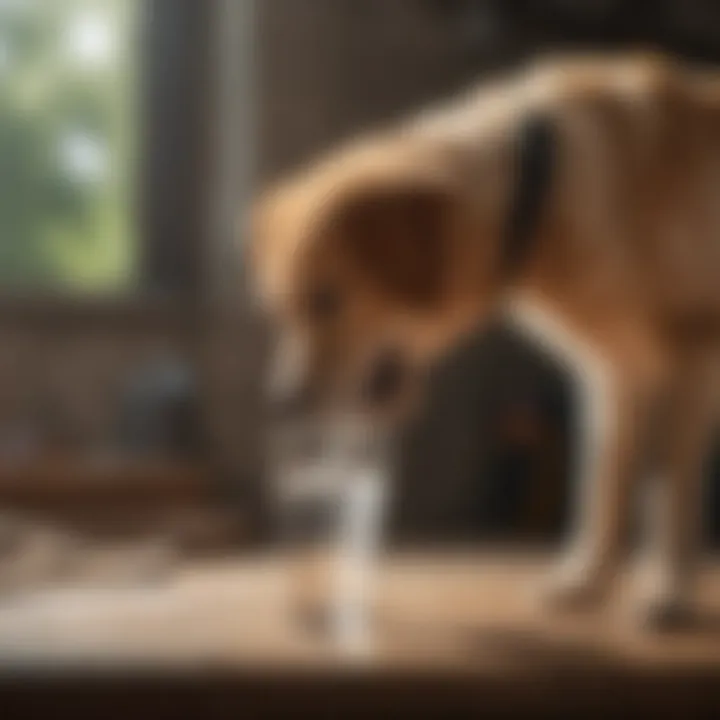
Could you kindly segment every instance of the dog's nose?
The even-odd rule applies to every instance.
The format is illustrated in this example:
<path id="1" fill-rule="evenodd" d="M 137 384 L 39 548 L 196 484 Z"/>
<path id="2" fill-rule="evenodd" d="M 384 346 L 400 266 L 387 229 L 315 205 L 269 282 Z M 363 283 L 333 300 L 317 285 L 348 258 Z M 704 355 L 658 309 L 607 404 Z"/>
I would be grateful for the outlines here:
<path id="1" fill-rule="evenodd" d="M 271 419 L 276 422 L 296 420 L 300 418 L 309 411 L 312 401 L 313 394 L 309 383 L 301 383 L 299 385 L 279 391 L 271 392 L 268 398 L 268 406 Z"/>
<path id="2" fill-rule="evenodd" d="M 401 353 L 395 349 L 388 349 L 379 354 L 372 364 L 363 384 L 362 393 L 364 399 L 373 404 L 380 404 L 391 401 L 401 390 L 406 374 L 406 363 Z"/>
<path id="3" fill-rule="evenodd" d="M 312 402 L 314 384 L 307 351 L 307 345 L 295 336 L 283 336 L 274 352 L 268 374 L 267 397 L 267 408 L 273 421 L 280 422 L 297 419 L 307 411 Z"/>

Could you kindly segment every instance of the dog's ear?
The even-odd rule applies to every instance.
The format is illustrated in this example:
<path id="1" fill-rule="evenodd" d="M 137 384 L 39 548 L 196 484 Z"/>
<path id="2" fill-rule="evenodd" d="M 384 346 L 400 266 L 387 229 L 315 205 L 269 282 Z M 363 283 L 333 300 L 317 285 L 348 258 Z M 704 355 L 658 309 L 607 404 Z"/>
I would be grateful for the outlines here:
<path id="1" fill-rule="evenodd" d="M 346 200 L 339 214 L 339 228 L 341 237 L 351 260 L 363 274 L 383 292 L 409 307 L 420 308 L 431 306 L 439 300 L 443 292 L 446 271 L 449 235 L 453 232 L 455 202 L 451 192 L 439 184 L 409 182 L 383 187 L 375 187 L 365 190 Z"/>

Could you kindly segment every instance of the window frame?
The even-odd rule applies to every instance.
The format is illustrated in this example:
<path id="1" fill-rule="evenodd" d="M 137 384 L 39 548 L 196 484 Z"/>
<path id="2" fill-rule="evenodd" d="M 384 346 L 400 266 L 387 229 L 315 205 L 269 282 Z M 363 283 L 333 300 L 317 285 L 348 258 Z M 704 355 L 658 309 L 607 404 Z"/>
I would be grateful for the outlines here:
<path id="1" fill-rule="evenodd" d="M 213 52 L 213 40 L 218 24 L 219 0 L 143 0 L 140 34 L 140 68 L 137 92 L 139 125 L 134 195 L 138 250 L 137 282 L 117 292 L 83 292 L 68 288 L 61 291 L 34 288 L 16 292 L 0 288 L 0 323 L 66 320 L 84 322 L 126 321 L 142 323 L 165 322 L 169 316 L 183 317 L 200 302 L 207 276 L 211 242 L 209 236 L 213 186 L 216 59 Z"/>
<path id="2" fill-rule="evenodd" d="M 195 301 L 203 289 L 207 258 L 205 250 L 211 208 L 212 172 L 215 81 L 212 43 L 218 0 L 146 0 L 143 45 L 144 66 L 141 94 L 140 190 L 138 221 L 141 250 L 141 294 Z"/>

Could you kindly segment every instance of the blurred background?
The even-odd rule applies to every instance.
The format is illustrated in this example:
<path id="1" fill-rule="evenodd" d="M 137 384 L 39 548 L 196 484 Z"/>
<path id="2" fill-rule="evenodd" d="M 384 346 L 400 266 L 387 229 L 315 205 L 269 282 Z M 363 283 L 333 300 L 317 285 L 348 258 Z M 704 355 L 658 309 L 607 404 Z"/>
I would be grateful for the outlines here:
<path id="1" fill-rule="evenodd" d="M 343 138 L 441 99 L 494 71 L 545 52 L 582 47 L 656 47 L 704 61 L 720 58 L 720 8 L 710 0 L 646 2 L 616 0 L 496 2 L 488 0 L 207 0 L 0 0 L 0 508 L 29 505 L 33 511 L 55 513 L 58 502 L 101 527 L 123 529 L 127 523 L 102 516 L 120 513 L 114 492 L 125 497 L 128 519 L 151 528 L 181 505 L 219 544 L 258 541 L 269 531 L 263 475 L 261 384 L 264 330 L 243 301 L 242 240 L 236 232 L 253 191 Z M 563 378 L 517 339 L 500 329 L 459 352 L 439 374 L 431 413 L 409 434 L 390 528 L 399 539 L 433 542 L 504 535 L 554 539 L 563 533 L 568 493 L 567 467 L 572 407 Z M 711 526 L 717 534 L 717 502 L 708 502 Z"/>
<path id="2" fill-rule="evenodd" d="M 203 0 L 0 0 L 0 557 L 17 558 L 17 547 L 41 527 L 82 541 L 168 543 L 183 557 L 214 557 L 254 549 L 272 539 L 267 489 L 261 385 L 266 331 L 244 298 L 241 222 L 254 191 L 344 138 L 447 97 L 491 72 L 555 50 L 579 48 L 653 47 L 687 58 L 720 62 L 720 4 L 709 0 Z M 438 371 L 429 412 L 408 431 L 389 528 L 395 541 L 414 545 L 523 539 L 546 546 L 562 539 L 567 517 L 573 405 L 564 377 L 505 329 L 498 328 L 459 351 Z M 708 468 L 708 537 L 720 539 L 719 473 Z"/>

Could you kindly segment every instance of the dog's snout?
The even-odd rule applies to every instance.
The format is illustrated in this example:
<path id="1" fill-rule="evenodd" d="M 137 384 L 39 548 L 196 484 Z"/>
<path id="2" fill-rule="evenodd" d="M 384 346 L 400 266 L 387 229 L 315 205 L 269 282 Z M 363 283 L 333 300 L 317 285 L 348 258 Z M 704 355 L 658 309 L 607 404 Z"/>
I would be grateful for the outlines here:
<path id="1" fill-rule="evenodd" d="M 364 399 L 370 403 L 379 404 L 392 400 L 401 391 L 406 375 L 406 364 L 401 353 L 395 349 L 388 349 L 379 354 L 372 364 L 365 380 L 362 390 Z"/>
<path id="2" fill-rule="evenodd" d="M 277 422 L 297 419 L 307 413 L 311 408 L 313 394 L 309 383 L 302 383 L 295 386 L 271 393 L 268 399 L 269 410 L 272 419 Z"/>
<path id="3" fill-rule="evenodd" d="M 272 420 L 279 422 L 296 419 L 307 412 L 312 404 L 314 392 L 306 344 L 291 335 L 280 340 L 272 360 L 267 391 L 267 406 Z"/>

